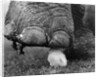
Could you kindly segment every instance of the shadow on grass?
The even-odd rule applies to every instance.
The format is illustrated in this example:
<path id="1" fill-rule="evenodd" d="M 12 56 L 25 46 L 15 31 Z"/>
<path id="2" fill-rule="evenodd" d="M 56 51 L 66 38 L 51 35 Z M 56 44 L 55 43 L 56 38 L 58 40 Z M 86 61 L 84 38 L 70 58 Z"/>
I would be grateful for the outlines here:
<path id="1" fill-rule="evenodd" d="M 95 54 L 92 54 L 82 50 L 83 49 L 75 49 L 75 50 L 70 52 L 67 56 L 68 59 L 71 60 L 88 60 L 86 59 L 91 58 L 95 57 Z"/>
<path id="2" fill-rule="evenodd" d="M 73 49 L 71 49 L 71 51 L 66 54 L 67 58 L 70 60 L 86 60 L 90 58 L 95 58 L 95 45 L 91 45 L 91 43 L 87 43 L 83 45 L 84 44 L 81 44 L 77 45 L 77 47 Z"/>

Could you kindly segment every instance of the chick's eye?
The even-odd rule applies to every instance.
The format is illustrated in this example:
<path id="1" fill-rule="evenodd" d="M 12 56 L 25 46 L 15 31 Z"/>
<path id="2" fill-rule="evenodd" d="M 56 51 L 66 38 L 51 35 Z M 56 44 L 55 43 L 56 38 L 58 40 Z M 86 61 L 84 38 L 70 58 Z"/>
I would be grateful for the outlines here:
<path id="1" fill-rule="evenodd" d="M 20 37 L 23 37 L 22 33 L 21 35 L 20 33 Z"/>

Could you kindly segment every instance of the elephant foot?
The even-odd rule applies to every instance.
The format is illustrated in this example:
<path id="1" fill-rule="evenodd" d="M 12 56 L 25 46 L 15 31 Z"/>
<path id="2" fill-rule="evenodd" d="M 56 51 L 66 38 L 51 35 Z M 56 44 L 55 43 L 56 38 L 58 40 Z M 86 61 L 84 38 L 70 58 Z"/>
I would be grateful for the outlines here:
<path id="1" fill-rule="evenodd" d="M 60 67 L 64 67 L 67 66 L 67 59 L 64 53 L 62 52 L 64 51 L 58 50 L 51 50 L 49 54 L 47 59 L 50 64 L 50 66 L 55 67 L 56 68 L 60 66 Z"/>

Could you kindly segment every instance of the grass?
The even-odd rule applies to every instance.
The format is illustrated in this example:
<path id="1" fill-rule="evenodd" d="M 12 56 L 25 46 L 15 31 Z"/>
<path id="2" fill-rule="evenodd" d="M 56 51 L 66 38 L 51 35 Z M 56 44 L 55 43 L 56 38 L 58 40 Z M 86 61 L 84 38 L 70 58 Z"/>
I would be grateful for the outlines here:
<path id="1" fill-rule="evenodd" d="M 86 34 L 78 39 L 77 38 L 74 45 L 75 47 L 75 51 L 70 54 L 68 60 L 68 66 L 64 67 L 60 67 L 56 68 L 50 67 L 48 62 L 47 61 L 47 56 L 49 49 L 47 48 L 32 47 L 28 47 L 24 49 L 25 53 L 25 55 L 19 55 L 18 56 L 17 51 L 15 51 L 11 46 L 11 42 L 5 39 L 4 48 L 4 73 L 5 77 L 12 76 L 29 75 L 39 75 L 54 74 L 58 74 L 75 73 L 91 72 L 95 72 L 95 41 L 94 37 L 91 33 L 86 35 Z"/>

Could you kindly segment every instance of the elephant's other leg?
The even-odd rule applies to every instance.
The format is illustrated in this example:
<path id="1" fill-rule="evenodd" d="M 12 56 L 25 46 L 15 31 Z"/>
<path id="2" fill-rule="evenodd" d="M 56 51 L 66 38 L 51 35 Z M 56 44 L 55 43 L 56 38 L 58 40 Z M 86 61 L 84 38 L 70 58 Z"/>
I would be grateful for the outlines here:
<path id="1" fill-rule="evenodd" d="M 52 49 L 49 51 L 48 58 L 47 59 L 50 64 L 50 66 L 55 67 L 55 68 L 60 66 L 63 67 L 67 66 L 67 59 L 64 53 L 63 54 L 63 49 Z"/>
<path id="2" fill-rule="evenodd" d="M 93 33 L 94 36 L 95 34 L 95 6 L 93 5 L 86 5 L 85 8 L 85 14 L 83 18 L 84 26 L 85 26 L 90 29 Z"/>
<path id="3" fill-rule="evenodd" d="M 75 32 L 74 33 L 76 38 L 81 36 L 82 34 L 83 32 L 84 34 L 84 28 L 85 28 L 83 24 L 83 21 L 82 20 L 85 13 L 85 7 L 83 5 L 77 4 L 72 4 L 71 7 L 72 15 L 74 23 Z"/>

